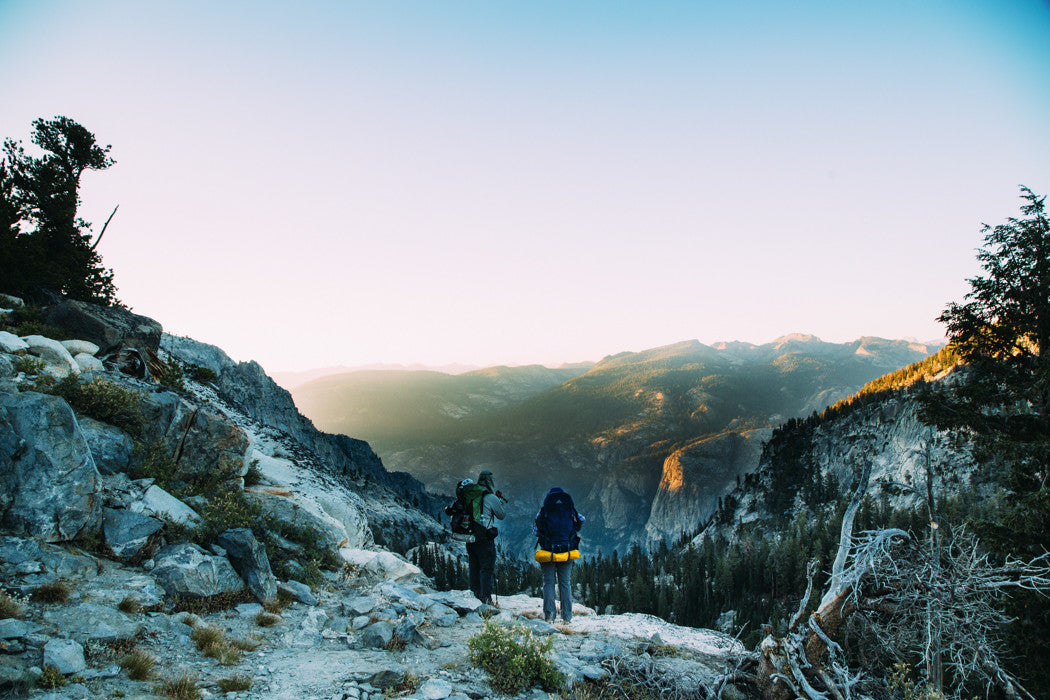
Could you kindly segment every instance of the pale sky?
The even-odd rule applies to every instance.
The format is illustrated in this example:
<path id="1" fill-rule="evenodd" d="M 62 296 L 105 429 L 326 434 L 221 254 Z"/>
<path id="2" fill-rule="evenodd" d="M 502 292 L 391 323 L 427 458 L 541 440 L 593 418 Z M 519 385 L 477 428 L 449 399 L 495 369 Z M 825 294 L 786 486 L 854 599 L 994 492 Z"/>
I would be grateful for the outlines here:
<path id="1" fill-rule="evenodd" d="M 944 337 L 934 317 L 966 291 L 983 222 L 996 223 L 1019 212 L 1018 184 L 1050 192 L 1050 3 L 1025 0 L 994 2 L 544 2 L 397 2 L 153 2 L 0 0 L 0 136 L 29 141 L 32 119 L 65 114 L 113 146 L 114 168 L 85 176 L 82 214 L 99 228 L 114 206 L 121 205 L 99 248 L 125 303 L 175 332 L 218 345 L 238 360 L 257 359 L 269 372 L 366 363 L 559 364 L 691 339 L 765 342 L 794 331 L 841 343 L 863 335 L 930 340 Z"/>

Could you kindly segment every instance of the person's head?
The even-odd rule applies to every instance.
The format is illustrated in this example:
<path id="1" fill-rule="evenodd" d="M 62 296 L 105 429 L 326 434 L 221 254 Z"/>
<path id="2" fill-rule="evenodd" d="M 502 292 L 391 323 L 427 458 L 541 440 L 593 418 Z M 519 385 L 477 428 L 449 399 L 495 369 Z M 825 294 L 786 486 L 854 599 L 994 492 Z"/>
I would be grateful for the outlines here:
<path id="1" fill-rule="evenodd" d="M 483 470 L 480 474 L 477 482 L 491 492 L 495 492 L 495 488 L 493 474 L 490 470 Z"/>

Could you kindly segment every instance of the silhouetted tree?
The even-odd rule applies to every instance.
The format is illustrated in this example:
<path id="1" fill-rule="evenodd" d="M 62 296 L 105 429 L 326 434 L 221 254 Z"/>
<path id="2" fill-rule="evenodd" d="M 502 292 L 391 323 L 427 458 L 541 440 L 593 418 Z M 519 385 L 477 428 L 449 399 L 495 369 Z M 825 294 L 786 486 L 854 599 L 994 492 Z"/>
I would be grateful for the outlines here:
<path id="1" fill-rule="evenodd" d="M 44 153 L 38 156 L 27 154 L 20 141 L 4 140 L 4 161 L 0 177 L 0 283 L 6 291 L 22 295 L 39 288 L 51 289 L 74 299 L 110 304 L 117 303 L 112 271 L 105 268 L 92 243 L 91 225 L 77 216 L 80 199 L 79 189 L 83 173 L 88 170 L 103 170 L 115 163 L 109 155 L 110 147 L 98 145 L 93 134 L 72 119 L 60 115 L 51 120 L 38 119 L 33 122 L 32 142 Z"/>

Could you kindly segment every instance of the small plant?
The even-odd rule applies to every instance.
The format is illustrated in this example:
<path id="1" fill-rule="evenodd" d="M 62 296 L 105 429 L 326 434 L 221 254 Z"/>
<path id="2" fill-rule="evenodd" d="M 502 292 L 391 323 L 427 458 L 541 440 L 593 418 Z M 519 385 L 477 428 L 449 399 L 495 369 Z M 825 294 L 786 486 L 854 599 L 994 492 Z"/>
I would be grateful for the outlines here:
<path id="1" fill-rule="evenodd" d="M 254 651 L 261 646 L 261 642 L 257 639 L 233 638 L 230 641 L 231 646 L 238 650 L 247 652 Z"/>
<path id="2" fill-rule="evenodd" d="M 235 665 L 241 661 L 241 651 L 233 646 L 227 638 L 222 630 L 214 627 L 201 625 L 195 628 L 191 634 L 191 639 L 195 642 L 198 649 L 207 656 L 216 659 L 223 665 Z"/>
<path id="3" fill-rule="evenodd" d="M 390 652 L 399 652 L 404 650 L 407 645 L 405 640 L 401 637 L 395 634 L 383 647 L 384 650 Z"/>
<path id="4" fill-rule="evenodd" d="M 17 618 L 21 617 L 24 613 L 23 601 L 5 591 L 0 591 L 0 619 Z"/>
<path id="5" fill-rule="evenodd" d="M 188 364 L 185 369 L 186 373 L 193 380 L 203 384 L 209 384 L 213 383 L 217 380 L 217 376 L 215 372 L 209 368 L 194 364 Z"/>
<path id="6" fill-rule="evenodd" d="M 173 606 L 176 612 L 187 612 L 195 614 L 202 614 L 213 613 L 231 609 L 241 603 L 248 602 L 252 597 L 250 592 L 245 589 L 241 591 L 231 591 L 204 598 L 178 596 L 174 597 Z"/>
<path id="7" fill-rule="evenodd" d="M 405 674 L 401 682 L 394 685 L 388 688 L 383 689 L 387 695 L 393 696 L 397 696 L 414 693 L 419 688 L 422 683 L 422 679 L 409 669 Z"/>
<path id="8" fill-rule="evenodd" d="M 143 605 L 133 596 L 128 595 L 121 600 L 117 607 L 122 612 L 129 614 L 138 614 L 143 612 Z"/>
<path id="9" fill-rule="evenodd" d="M 218 680 L 218 686 L 221 691 L 225 693 L 231 692 L 248 691 L 252 686 L 252 682 L 250 678 L 241 674 L 237 674 L 231 677 Z"/>
<path id="10" fill-rule="evenodd" d="M 258 465 L 259 463 L 257 459 L 251 461 L 243 478 L 245 487 L 255 486 L 263 482 L 263 475 Z"/>
<path id="11" fill-rule="evenodd" d="M 51 583 L 43 584 L 35 589 L 31 595 L 31 600 L 34 602 L 48 604 L 67 603 L 72 592 L 71 588 L 64 581 L 56 581 Z"/>
<path id="12" fill-rule="evenodd" d="M 911 670 L 905 662 L 899 662 L 894 665 L 894 670 L 889 680 L 889 689 L 894 697 L 904 700 L 945 700 L 945 694 L 929 689 L 917 689 L 911 675 Z"/>
<path id="13" fill-rule="evenodd" d="M 266 612 L 260 612 L 254 619 L 256 624 L 261 627 L 271 627 L 276 625 L 281 622 L 282 618 L 277 615 Z"/>
<path id="14" fill-rule="evenodd" d="M 113 425 L 135 437 L 141 434 L 144 422 L 142 410 L 142 394 L 101 377 L 96 377 L 86 382 L 81 382 L 76 375 L 71 374 L 57 382 L 38 382 L 38 389 L 43 392 L 61 396 L 78 412 L 105 423 Z"/>
<path id="15" fill-rule="evenodd" d="M 185 389 L 184 374 L 182 367 L 175 358 L 170 358 L 162 364 L 157 380 L 160 384 L 180 391 Z"/>
<path id="16" fill-rule="evenodd" d="M 18 358 L 15 363 L 15 371 L 23 373 L 27 375 L 37 375 L 46 367 L 47 363 L 42 359 L 32 356 L 26 355 Z"/>
<path id="17" fill-rule="evenodd" d="M 127 674 L 129 679 L 139 681 L 146 680 L 152 677 L 156 660 L 152 655 L 140 650 L 135 650 L 121 659 L 119 665 Z"/>
<path id="18" fill-rule="evenodd" d="M 165 680 L 155 688 L 155 693 L 169 700 L 199 700 L 202 695 L 201 691 L 197 683 L 197 679 L 187 674 L 183 674 L 175 678 L 170 678 Z"/>
<path id="19" fill-rule="evenodd" d="M 56 668 L 49 665 L 45 665 L 41 674 L 37 680 L 37 687 L 45 689 L 54 689 L 67 685 L 68 681 L 64 675 Z"/>
<path id="20" fill-rule="evenodd" d="M 524 626 L 505 627 L 487 620 L 482 631 L 468 640 L 471 660 L 489 673 L 491 686 L 498 692 L 511 695 L 515 695 L 538 684 L 545 690 L 551 692 L 560 690 L 565 684 L 565 677 L 555 666 L 549 655 L 553 648 L 553 637 L 539 643 Z"/>

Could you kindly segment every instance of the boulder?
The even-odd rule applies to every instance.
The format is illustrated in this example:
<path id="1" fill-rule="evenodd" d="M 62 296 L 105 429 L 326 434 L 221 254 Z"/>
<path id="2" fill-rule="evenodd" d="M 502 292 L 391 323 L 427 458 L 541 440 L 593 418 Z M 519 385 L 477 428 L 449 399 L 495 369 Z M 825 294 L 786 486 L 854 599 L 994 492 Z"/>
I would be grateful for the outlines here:
<path id="1" fill-rule="evenodd" d="M 347 548 L 343 548 L 338 551 L 340 556 L 345 562 L 359 566 L 367 570 L 378 574 L 387 580 L 396 580 L 422 574 L 422 570 L 393 553 L 385 551 L 379 552 Z"/>
<path id="2" fill-rule="evenodd" d="M 28 353 L 40 358 L 49 364 L 55 366 L 64 371 L 79 373 L 79 368 L 72 356 L 60 342 L 40 335 L 31 335 L 23 338 L 28 347 Z"/>
<path id="3" fill-rule="evenodd" d="M 105 370 L 103 363 L 95 357 L 86 353 L 79 353 L 73 358 L 80 372 L 99 372 Z"/>
<path id="4" fill-rule="evenodd" d="M 245 584 L 228 559 L 210 555 L 197 545 L 181 543 L 163 548 L 154 556 L 155 566 L 151 574 L 169 595 L 176 595 L 189 598 L 204 598 L 222 594 L 239 592 L 245 590 Z"/>
<path id="5" fill-rule="evenodd" d="M 23 340 L 16 335 L 6 331 L 0 331 L 0 351 L 11 354 L 22 353 L 28 351 L 29 345 Z"/>
<path id="6" fill-rule="evenodd" d="M 163 528 L 163 523 L 157 519 L 132 511 L 103 508 L 103 532 L 106 542 L 116 557 L 124 561 L 129 561 L 139 555 L 148 545 L 152 536 Z"/>
<path id="7" fill-rule="evenodd" d="M 34 539 L 5 536 L 0 538 L 0 578 L 10 583 L 13 577 L 41 573 L 48 573 L 50 580 L 76 578 L 90 579 L 97 574 L 97 562 L 92 557 L 67 551 L 61 547 L 46 544 Z"/>
<path id="8" fill-rule="evenodd" d="M 86 416 L 81 416 L 78 421 L 82 433 L 86 441 L 98 471 L 103 475 L 111 475 L 124 472 L 130 467 L 134 444 L 131 438 L 121 430 L 111 425 L 96 420 Z"/>
<path id="9" fill-rule="evenodd" d="M 3 526 L 17 534 L 40 537 L 48 541 L 68 541 L 85 531 L 91 531 L 100 524 L 101 512 L 98 494 L 100 479 L 89 448 L 69 405 L 57 396 L 27 392 L 16 394 L 0 394 L 0 449 L 0 485 L 0 506 Z"/>
<path id="10" fill-rule="evenodd" d="M 265 546 L 257 540 L 251 530 L 246 528 L 238 528 L 225 531 L 219 535 L 217 542 L 226 552 L 228 558 L 235 569 L 242 578 L 255 598 L 261 602 L 275 600 L 277 595 L 277 583 L 271 571 Z"/>
<path id="11" fill-rule="evenodd" d="M 44 628 L 39 624 L 22 620 L 15 618 L 0 619 L 0 640 L 19 639 L 41 631 Z"/>
<path id="12" fill-rule="evenodd" d="M 99 352 L 107 353 L 119 347 L 130 347 L 149 350 L 154 352 L 158 351 L 162 329 L 157 321 L 117 307 L 105 307 L 85 302 L 68 300 L 53 307 L 44 320 L 47 324 L 63 330 L 70 335 L 89 341 L 99 347 Z"/>
<path id="13" fill-rule="evenodd" d="M 278 585 L 278 590 L 284 592 L 297 601 L 305 605 L 314 606 L 318 605 L 318 600 L 313 594 L 309 586 L 297 581 L 291 580 Z"/>
<path id="14" fill-rule="evenodd" d="M 68 639 L 52 639 L 45 644 L 43 651 L 43 665 L 53 667 L 64 675 L 69 675 L 83 671 L 87 667 L 84 655 L 84 649 L 78 642 Z"/>
<path id="15" fill-rule="evenodd" d="M 196 475 L 212 473 L 224 463 L 234 463 L 238 468 L 242 466 L 250 442 L 244 430 L 224 415 L 216 411 L 196 405 L 175 392 L 163 389 L 144 393 L 140 405 L 143 417 L 143 441 L 147 443 L 160 440 L 175 459 L 181 472 Z"/>
<path id="16" fill-rule="evenodd" d="M 343 524 L 330 516 L 312 500 L 291 489 L 280 488 L 253 487 L 245 490 L 244 494 L 249 501 L 259 506 L 266 515 L 310 530 L 315 534 L 318 546 L 335 549 L 348 539 Z"/>
<path id="17" fill-rule="evenodd" d="M 43 613 L 44 621 L 51 626 L 62 630 L 62 633 L 82 643 L 93 641 L 104 642 L 135 637 L 143 630 L 143 623 L 109 606 L 86 602 L 78 604 L 51 608 Z"/>
<path id="18" fill-rule="evenodd" d="M 379 648 L 383 648 L 390 644 L 394 635 L 394 628 L 392 624 L 384 621 L 380 621 L 372 624 L 362 630 L 359 638 L 360 642 L 364 647 Z"/>
<path id="19" fill-rule="evenodd" d="M 132 511 L 169 519 L 175 522 L 184 524 L 197 522 L 200 517 L 193 509 L 163 489 L 155 485 L 151 485 L 145 492 L 140 500 L 133 502 L 129 507 Z"/>
<path id="20" fill-rule="evenodd" d="M 95 356 L 99 351 L 99 346 L 88 341 L 82 340 L 67 340 L 60 341 L 63 346 L 74 358 L 79 354 L 85 354 L 89 356 Z"/>
<path id="21" fill-rule="evenodd" d="M 6 294 L 0 294 L 0 306 L 10 309 L 16 309 L 23 308 L 25 304 L 24 300 L 18 297 Z"/>

